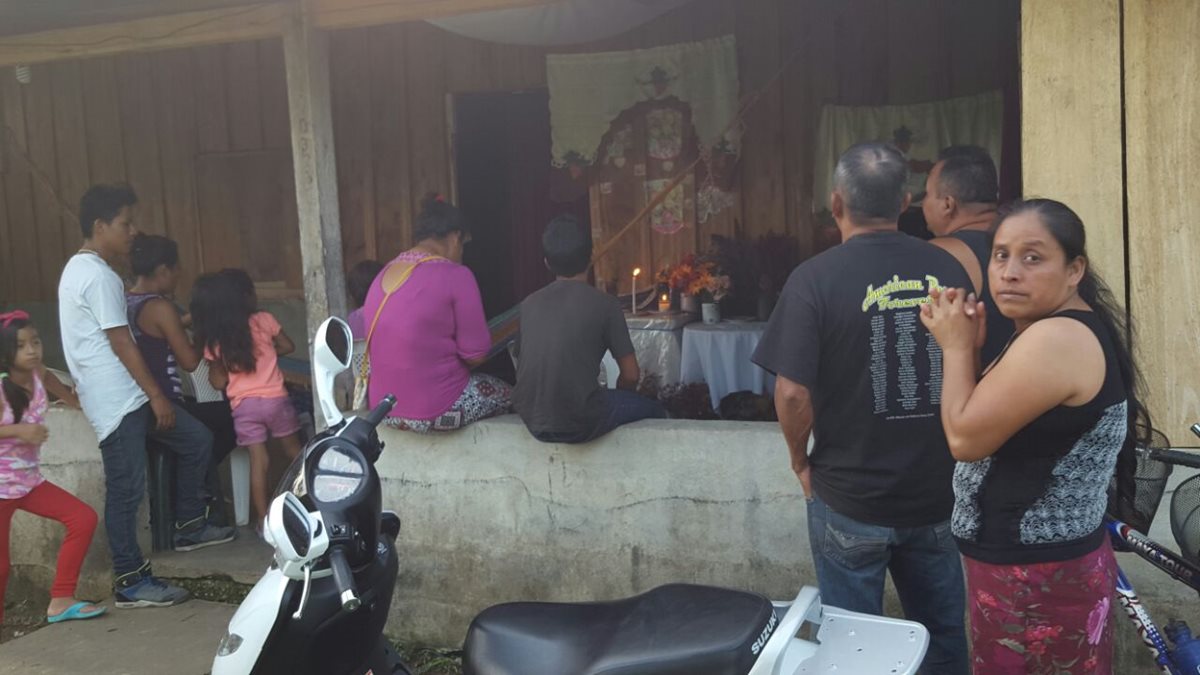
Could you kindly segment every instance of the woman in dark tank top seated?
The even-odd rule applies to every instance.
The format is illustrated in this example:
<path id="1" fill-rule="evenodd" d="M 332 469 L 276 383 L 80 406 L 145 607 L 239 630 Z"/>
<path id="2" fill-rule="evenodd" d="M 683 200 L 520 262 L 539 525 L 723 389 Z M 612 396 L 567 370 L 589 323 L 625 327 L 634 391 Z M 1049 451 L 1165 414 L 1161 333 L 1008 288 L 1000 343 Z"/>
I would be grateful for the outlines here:
<path id="1" fill-rule="evenodd" d="M 1015 323 L 1016 332 L 991 367 L 980 376 L 981 323 L 986 321 L 984 305 L 963 288 L 934 293 L 921 318 L 943 349 L 942 421 L 952 455 L 959 461 L 954 475 L 955 503 L 952 525 L 967 571 L 975 673 L 1111 673 L 1113 648 L 1109 612 L 1116 579 L 1116 561 L 1101 528 L 1111 477 L 1128 486 L 1135 436 L 1149 424 L 1138 396 L 1140 379 L 1126 340 L 1123 316 L 1110 291 L 1088 264 L 1083 223 L 1069 207 L 1056 201 L 1039 199 L 1016 203 L 1003 213 L 994 235 L 993 255 L 987 271 L 996 307 Z"/>

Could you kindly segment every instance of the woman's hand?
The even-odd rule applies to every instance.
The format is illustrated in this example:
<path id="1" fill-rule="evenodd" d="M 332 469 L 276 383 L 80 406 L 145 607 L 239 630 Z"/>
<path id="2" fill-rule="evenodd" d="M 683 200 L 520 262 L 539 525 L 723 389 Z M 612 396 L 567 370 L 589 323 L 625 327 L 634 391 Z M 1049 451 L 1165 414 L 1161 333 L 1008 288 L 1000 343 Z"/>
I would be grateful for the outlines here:
<path id="1" fill-rule="evenodd" d="M 49 437 L 49 432 L 46 426 L 39 424 L 21 424 L 15 426 L 16 435 L 18 439 L 27 444 L 36 445 L 40 445 L 46 442 Z"/>
<path id="2" fill-rule="evenodd" d="M 921 321 L 934 337 L 943 351 L 956 350 L 974 351 L 979 349 L 985 336 L 984 317 L 985 312 L 983 303 L 977 301 L 973 293 L 969 294 L 963 289 L 952 288 L 944 290 L 936 289 L 930 291 L 930 301 L 921 307 Z"/>

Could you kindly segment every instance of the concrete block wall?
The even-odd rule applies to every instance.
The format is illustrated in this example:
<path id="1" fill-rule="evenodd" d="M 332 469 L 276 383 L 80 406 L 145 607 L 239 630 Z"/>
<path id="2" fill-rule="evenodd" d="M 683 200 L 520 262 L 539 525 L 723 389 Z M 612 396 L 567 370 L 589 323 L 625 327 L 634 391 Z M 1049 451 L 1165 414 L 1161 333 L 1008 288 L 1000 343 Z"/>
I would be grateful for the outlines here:
<path id="1" fill-rule="evenodd" d="M 471 618 L 488 605 L 515 600 L 601 600 L 621 597 L 677 580 L 756 590 L 776 599 L 791 599 L 804 584 L 814 584 L 804 503 L 776 425 L 767 423 L 648 421 L 623 428 L 591 445 L 557 446 L 534 442 L 516 417 L 503 417 L 448 435 L 426 437 L 384 430 L 385 451 L 378 464 L 386 507 L 400 513 L 402 529 L 398 544 L 401 566 L 388 632 L 405 642 L 446 646 L 459 645 Z M 103 510 L 103 473 L 94 435 L 80 412 L 51 411 L 51 440 L 43 451 L 46 476 Z M 14 525 L 12 551 L 18 583 L 49 585 L 61 532 L 59 525 L 18 513 Z M 1129 553 L 1118 557 L 1155 619 L 1182 618 L 1198 624 L 1197 596 Z M 1155 673 L 1129 623 L 1117 612 L 1118 673 Z M 82 595 L 104 597 L 110 582 L 107 548 L 102 524 L 85 566 Z M 1151 535 L 1173 546 L 1165 504 Z M 142 515 L 143 546 L 149 551 L 148 520 Z M 895 594 L 889 590 L 888 612 L 898 613 Z M 1177 471 L 1173 486 L 1190 472 Z"/>

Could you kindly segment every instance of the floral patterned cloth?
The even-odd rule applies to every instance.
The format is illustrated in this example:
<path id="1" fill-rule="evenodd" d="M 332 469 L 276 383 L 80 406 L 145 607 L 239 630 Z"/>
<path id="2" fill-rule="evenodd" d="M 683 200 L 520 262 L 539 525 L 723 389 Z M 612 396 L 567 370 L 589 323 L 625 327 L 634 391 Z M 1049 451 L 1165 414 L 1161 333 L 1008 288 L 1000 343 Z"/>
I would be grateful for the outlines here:
<path id="1" fill-rule="evenodd" d="M 511 385 L 493 376 L 479 373 L 475 373 L 471 376 L 467 386 L 458 401 L 446 412 L 437 418 L 428 420 L 421 420 L 393 417 L 388 417 L 385 424 L 394 429 L 425 434 L 433 432 L 446 432 L 455 431 L 480 420 L 507 413 L 511 410 L 513 390 Z"/>
<path id="2" fill-rule="evenodd" d="M 1106 675 L 1112 672 L 1113 642 L 1111 614 L 1118 568 L 1107 538 L 1101 547 L 1087 555 L 1069 561 L 1026 565 L 993 565 L 964 557 L 969 597 L 973 674 L 978 675 L 1068 675 L 1091 674 Z"/>
<path id="3" fill-rule="evenodd" d="M 16 438 L 0 439 L 0 499 L 18 499 L 24 497 L 44 481 L 40 471 L 40 446 L 26 443 Z M 44 424 L 48 405 L 48 399 L 40 377 L 35 374 L 33 392 L 30 402 L 23 414 L 21 420 L 15 420 L 12 408 L 0 389 L 0 425 L 25 424 Z"/>

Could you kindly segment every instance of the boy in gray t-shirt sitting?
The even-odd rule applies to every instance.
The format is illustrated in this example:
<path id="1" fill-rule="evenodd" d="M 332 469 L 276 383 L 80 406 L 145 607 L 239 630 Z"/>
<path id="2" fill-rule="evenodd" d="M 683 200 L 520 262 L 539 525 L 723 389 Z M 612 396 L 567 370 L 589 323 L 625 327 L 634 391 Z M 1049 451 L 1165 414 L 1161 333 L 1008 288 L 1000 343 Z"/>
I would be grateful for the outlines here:
<path id="1" fill-rule="evenodd" d="M 521 305 L 521 335 L 518 352 L 517 382 L 514 395 L 515 408 L 534 437 L 549 443 L 582 443 L 591 441 L 620 426 L 643 419 L 667 417 L 661 404 L 636 393 L 640 371 L 619 300 L 592 287 L 586 277 L 592 254 L 591 233 L 571 215 L 561 215 L 549 222 L 542 239 L 546 265 L 558 277 L 551 284 L 529 296 Z M 621 370 L 616 389 L 603 389 L 598 383 L 599 366 L 606 351 L 611 351 Z"/>

